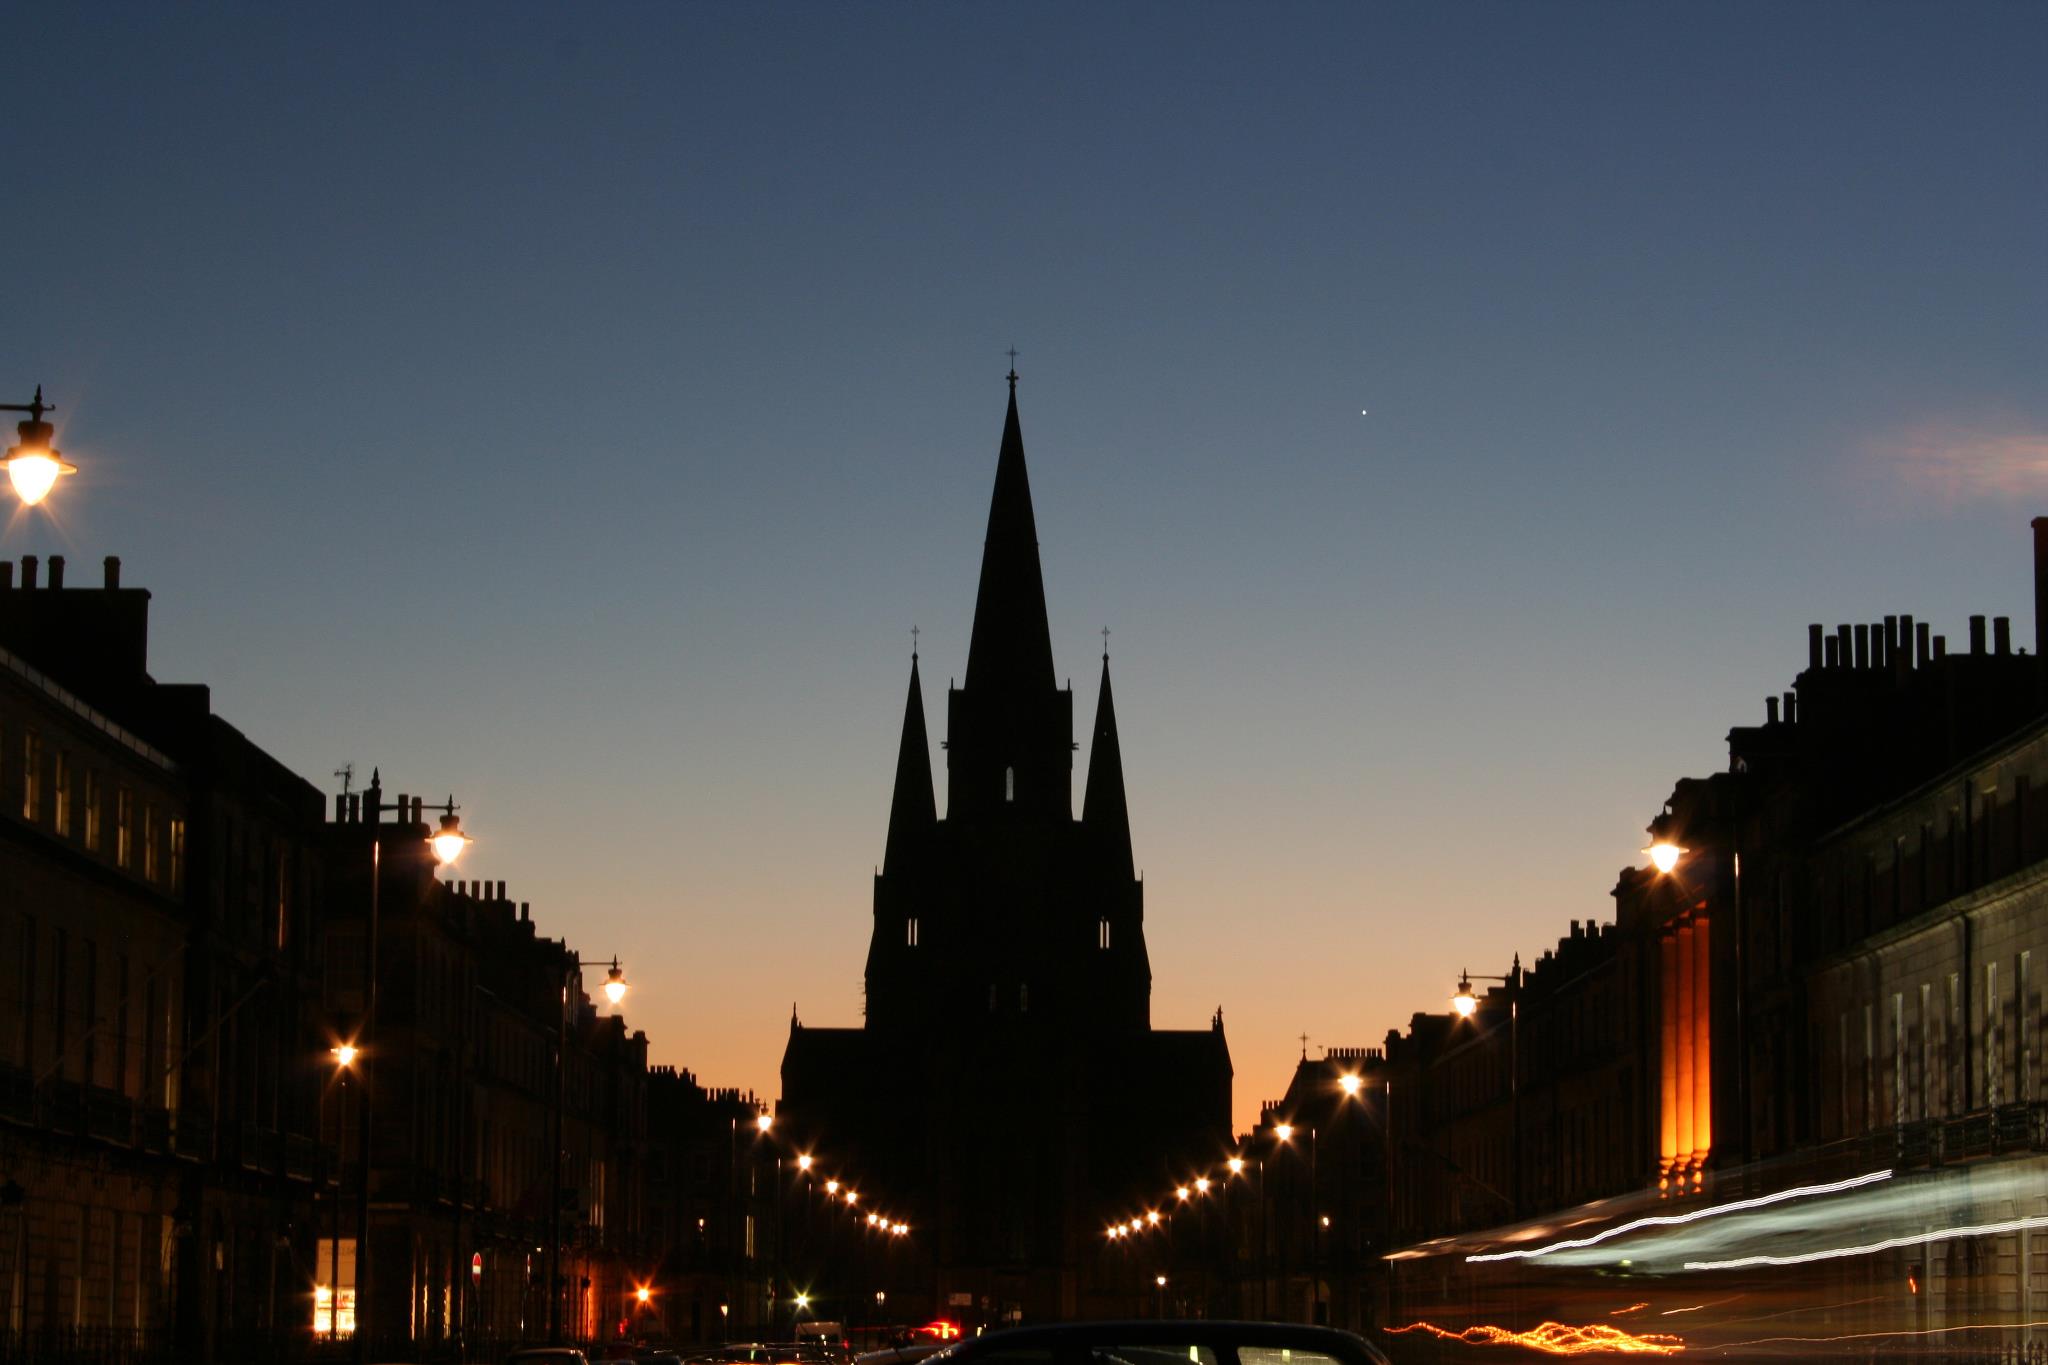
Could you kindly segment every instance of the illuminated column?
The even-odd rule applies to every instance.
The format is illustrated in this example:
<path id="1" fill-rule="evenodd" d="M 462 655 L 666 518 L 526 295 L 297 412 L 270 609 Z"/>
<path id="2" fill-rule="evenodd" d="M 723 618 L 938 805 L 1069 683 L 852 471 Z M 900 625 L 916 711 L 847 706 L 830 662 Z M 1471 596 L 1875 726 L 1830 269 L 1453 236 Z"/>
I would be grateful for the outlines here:
<path id="1" fill-rule="evenodd" d="M 1705 1164 L 1711 1151 L 1713 1136 L 1711 1082 L 1711 961 L 1708 918 L 1702 914 L 1693 919 L 1693 957 L 1694 981 L 1692 994 L 1694 1014 L 1693 1035 L 1693 1164 L 1696 1174 Z"/>
<path id="2" fill-rule="evenodd" d="M 1676 940 L 1674 934 L 1666 933 L 1660 937 L 1660 1048 L 1661 1070 L 1660 1101 L 1660 1188 L 1665 1186 L 1678 1161 L 1677 1050 L 1677 1011 Z"/>
<path id="3" fill-rule="evenodd" d="M 1694 994 L 1695 974 L 1693 965 L 1694 941 L 1691 926 L 1685 923 L 1677 929 L 1676 998 L 1677 1030 L 1677 1123 L 1676 1146 L 1679 1170 L 1684 1171 L 1694 1150 L 1694 1081 L 1695 1017 Z"/>

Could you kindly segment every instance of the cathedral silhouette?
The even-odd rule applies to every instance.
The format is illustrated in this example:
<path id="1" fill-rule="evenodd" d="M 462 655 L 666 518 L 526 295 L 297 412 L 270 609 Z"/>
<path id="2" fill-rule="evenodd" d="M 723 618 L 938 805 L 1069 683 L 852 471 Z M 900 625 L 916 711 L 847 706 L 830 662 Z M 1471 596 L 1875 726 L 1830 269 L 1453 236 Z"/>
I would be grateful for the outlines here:
<path id="1" fill-rule="evenodd" d="M 1105 1222 L 1139 1193 L 1224 1156 L 1230 1139 L 1232 1069 L 1220 1009 L 1207 1029 L 1152 1029 L 1142 882 L 1136 876 L 1106 649 L 1080 819 L 1073 818 L 1074 692 L 1057 684 L 1013 371 L 963 686 L 948 689 L 945 818 L 936 811 L 917 657 L 913 656 L 883 862 L 876 876 L 862 1028 L 807 1028 L 794 1015 L 782 1067 L 782 1116 L 792 1133 L 854 1163 L 915 1221 L 914 1254 L 931 1275 L 934 1313 L 981 1322 L 1103 1316 L 1128 1311 L 1128 1296 L 1104 1242 Z"/>

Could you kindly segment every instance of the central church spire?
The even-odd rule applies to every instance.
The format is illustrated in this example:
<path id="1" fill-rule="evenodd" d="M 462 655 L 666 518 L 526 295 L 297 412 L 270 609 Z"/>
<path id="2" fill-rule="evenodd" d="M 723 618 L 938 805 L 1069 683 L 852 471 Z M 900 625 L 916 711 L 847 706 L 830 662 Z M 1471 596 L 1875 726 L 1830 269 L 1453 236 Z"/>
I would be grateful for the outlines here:
<path id="1" fill-rule="evenodd" d="M 1035 523 L 1013 381 L 1010 394 L 989 517 L 965 680 L 968 691 L 986 688 L 1049 691 L 1054 687 L 1052 652 Z"/>

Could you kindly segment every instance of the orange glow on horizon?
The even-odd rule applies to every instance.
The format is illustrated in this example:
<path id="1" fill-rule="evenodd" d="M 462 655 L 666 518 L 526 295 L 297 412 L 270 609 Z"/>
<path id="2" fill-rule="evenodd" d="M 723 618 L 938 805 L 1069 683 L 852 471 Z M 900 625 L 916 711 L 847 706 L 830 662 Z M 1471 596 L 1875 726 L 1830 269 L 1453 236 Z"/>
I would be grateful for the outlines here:
<path id="1" fill-rule="evenodd" d="M 1519 1332 L 1490 1325 L 1475 1325 L 1456 1332 L 1423 1321 L 1388 1330 L 1395 1335 L 1420 1330 L 1443 1340 L 1454 1340 L 1473 1345 L 1518 1345 L 1557 1355 L 1608 1353 L 1670 1355 L 1685 1350 L 1681 1337 L 1667 1334 L 1632 1334 L 1608 1324 L 1573 1326 L 1547 1320 L 1529 1331 Z"/>

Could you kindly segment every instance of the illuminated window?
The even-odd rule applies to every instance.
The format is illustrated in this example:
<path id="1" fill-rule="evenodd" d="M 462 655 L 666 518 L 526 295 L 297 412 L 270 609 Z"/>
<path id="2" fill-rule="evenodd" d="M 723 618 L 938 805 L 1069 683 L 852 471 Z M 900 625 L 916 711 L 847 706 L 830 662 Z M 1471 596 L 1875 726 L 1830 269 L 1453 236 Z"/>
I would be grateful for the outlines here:
<path id="1" fill-rule="evenodd" d="M 1005 803 L 1014 802 L 1015 794 L 1015 777 L 1014 768 L 1005 768 Z"/>
<path id="2" fill-rule="evenodd" d="M 173 890 L 183 889 L 186 831 L 184 820 L 174 817 L 168 822 L 169 846 L 169 883 Z"/>
<path id="3" fill-rule="evenodd" d="M 143 876 L 152 883 L 157 880 L 159 873 L 159 847 L 157 814 L 153 805 L 145 805 L 142 815 L 143 851 Z"/>
<path id="4" fill-rule="evenodd" d="M 907 919 L 906 928 L 906 942 L 908 946 L 918 946 L 918 919 L 913 916 Z"/>
<path id="5" fill-rule="evenodd" d="M 133 797 L 131 792 L 124 787 L 116 792 L 116 862 L 119 867 L 126 869 L 130 867 L 133 859 Z"/>
<path id="6" fill-rule="evenodd" d="M 52 768 L 53 820 L 56 833 L 60 836 L 68 836 L 71 831 L 71 790 L 69 754 L 61 750 L 54 753 Z"/>
<path id="7" fill-rule="evenodd" d="M 101 806 L 99 784 L 97 774 L 89 770 L 84 775 L 84 836 L 86 849 L 97 853 L 101 846 Z"/>
<path id="8" fill-rule="evenodd" d="M 355 1243 L 353 1238 L 334 1239 L 322 1238 L 317 1240 L 313 1273 L 316 1281 L 313 1293 L 313 1332 L 316 1337 L 351 1337 L 355 1331 Z"/>
<path id="9" fill-rule="evenodd" d="M 24 819 L 34 821 L 40 818 L 42 790 L 42 762 L 40 737 L 32 732 L 23 734 L 23 786 L 22 814 Z"/>
<path id="10" fill-rule="evenodd" d="M 1107 950 L 1111 947 L 1111 921 L 1105 916 L 1098 921 L 1098 949 Z"/>

